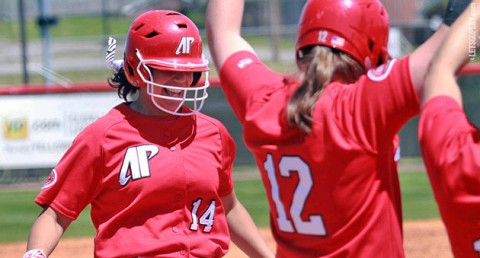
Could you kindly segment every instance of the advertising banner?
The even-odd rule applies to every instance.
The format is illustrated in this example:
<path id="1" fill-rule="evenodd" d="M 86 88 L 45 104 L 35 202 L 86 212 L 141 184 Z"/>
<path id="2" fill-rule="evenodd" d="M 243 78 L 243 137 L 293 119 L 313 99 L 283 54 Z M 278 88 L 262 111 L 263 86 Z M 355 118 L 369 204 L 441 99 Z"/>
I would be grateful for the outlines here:
<path id="1" fill-rule="evenodd" d="M 48 168 L 54 167 L 70 145 L 77 134 L 86 126 L 121 102 L 116 93 L 112 92 L 81 92 L 77 93 L 21 95 L 0 95 L 0 169 Z"/>

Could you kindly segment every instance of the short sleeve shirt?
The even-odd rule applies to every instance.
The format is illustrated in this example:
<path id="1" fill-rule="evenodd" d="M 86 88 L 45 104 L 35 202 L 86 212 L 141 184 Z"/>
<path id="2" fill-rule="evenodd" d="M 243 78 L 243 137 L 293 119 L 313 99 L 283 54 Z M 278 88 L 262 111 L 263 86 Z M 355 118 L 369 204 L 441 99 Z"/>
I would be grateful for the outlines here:
<path id="1" fill-rule="evenodd" d="M 235 152 L 235 144 L 224 126 L 216 120 L 201 114 L 193 116 L 181 117 L 176 120 L 166 122 L 153 116 L 146 116 L 132 110 L 125 104 L 121 104 L 86 128 L 77 136 L 72 145 L 54 169 L 35 201 L 40 205 L 48 205 L 70 219 L 76 219 L 80 213 L 87 205 L 91 204 L 91 217 L 97 232 L 95 239 L 95 257 L 133 257 L 142 256 L 161 257 L 206 256 L 221 257 L 227 252 L 230 240 L 224 209 L 220 198 L 231 193 L 233 189 L 231 173 Z"/>
<path id="2" fill-rule="evenodd" d="M 227 59 L 221 70 L 220 79 L 226 96 L 243 126 L 245 143 L 253 153 L 261 173 L 270 206 L 271 228 L 277 243 L 277 257 L 385 257 L 404 257 L 402 231 L 400 190 L 394 155 L 394 143 L 397 132 L 408 120 L 418 113 L 419 103 L 409 75 L 408 57 L 393 61 L 369 72 L 353 84 L 329 83 L 317 102 L 313 115 L 313 130 L 308 136 L 287 122 L 285 109 L 292 93 L 299 86 L 298 82 L 267 68 L 254 54 L 247 52 L 237 52 Z"/>
<path id="3" fill-rule="evenodd" d="M 437 96 L 427 102 L 422 111 L 419 126 L 419 137 L 423 156 L 432 187 L 442 218 L 447 230 L 453 253 L 455 257 L 479 257 L 480 253 L 480 131 L 469 122 L 461 106 L 452 99 L 446 96 Z"/>

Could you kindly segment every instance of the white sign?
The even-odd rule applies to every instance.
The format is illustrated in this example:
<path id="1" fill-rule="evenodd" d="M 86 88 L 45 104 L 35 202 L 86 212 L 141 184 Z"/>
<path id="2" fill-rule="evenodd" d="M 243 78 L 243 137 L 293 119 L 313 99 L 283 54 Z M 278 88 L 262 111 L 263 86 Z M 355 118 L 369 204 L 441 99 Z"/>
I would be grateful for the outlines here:
<path id="1" fill-rule="evenodd" d="M 96 119 L 106 113 L 113 107 L 122 102 L 115 92 L 84 92 L 82 93 L 52 94 L 18 95 L 0 95 L 0 169 L 50 168 L 55 166 L 80 131 Z"/>

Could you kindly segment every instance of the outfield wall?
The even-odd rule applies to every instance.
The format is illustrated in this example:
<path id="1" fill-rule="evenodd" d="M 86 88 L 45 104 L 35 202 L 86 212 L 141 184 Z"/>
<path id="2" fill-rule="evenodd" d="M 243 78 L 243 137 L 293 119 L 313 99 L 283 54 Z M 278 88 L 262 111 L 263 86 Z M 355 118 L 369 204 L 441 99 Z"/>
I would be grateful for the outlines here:
<path id="1" fill-rule="evenodd" d="M 116 89 L 110 88 L 106 82 L 95 82 L 93 83 L 77 83 L 68 88 L 58 85 L 45 86 L 41 85 L 0 87 L 0 170 L 49 169 L 55 166 L 74 138 L 83 128 L 121 102 L 117 95 Z M 241 133 L 241 127 L 224 97 L 219 85 L 219 80 L 213 77 L 210 81 L 212 86 L 209 90 L 209 96 L 202 112 L 215 117 L 224 122 L 237 143 L 237 150 L 238 154 L 236 164 L 244 165 L 253 163 L 253 157 L 244 146 Z"/>
<path id="2" fill-rule="evenodd" d="M 104 114 L 115 105 L 121 102 L 114 92 L 107 91 L 103 84 L 92 84 L 87 87 L 83 86 L 75 87 L 71 89 L 55 87 L 51 88 L 42 88 L 45 92 L 34 92 L 25 88 L 26 94 L 0 95 L 0 108 L 2 133 L 0 141 L 0 169 L 13 169 L 46 168 L 53 167 L 69 146 L 74 138 L 85 126 Z"/>
<path id="3" fill-rule="evenodd" d="M 79 83 L 67 88 L 60 86 L 24 86 L 0 87 L 0 121 L 1 125 L 0 138 L 0 170 L 43 169 L 48 169 L 54 167 L 80 130 L 121 101 L 118 97 L 116 91 L 108 86 L 106 82 L 98 82 L 96 83 Z M 212 78 L 208 98 L 202 112 L 218 119 L 223 122 L 237 143 L 237 152 L 236 165 L 250 165 L 254 163 L 253 157 L 243 143 L 241 127 L 224 97 L 223 93 L 219 87 L 220 83 L 217 78 Z M 480 85 L 479 81 L 480 63 L 476 63 L 468 66 L 460 72 L 462 76 L 459 81 L 464 92 L 465 109 L 469 117 L 474 123 L 479 124 L 480 120 L 478 113 L 480 109 Z M 418 116 L 409 122 L 400 132 L 402 157 L 420 157 L 420 151 L 418 144 L 417 131 Z"/>

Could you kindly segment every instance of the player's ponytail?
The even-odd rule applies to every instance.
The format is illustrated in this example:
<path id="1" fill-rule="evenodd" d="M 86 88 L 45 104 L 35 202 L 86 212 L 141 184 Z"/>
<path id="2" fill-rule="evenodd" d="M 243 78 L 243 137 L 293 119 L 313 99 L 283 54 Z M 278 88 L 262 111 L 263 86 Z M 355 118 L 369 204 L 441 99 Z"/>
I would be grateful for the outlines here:
<path id="1" fill-rule="evenodd" d="M 328 84 L 333 81 L 338 81 L 344 83 L 351 83 L 356 81 L 365 71 L 362 65 L 356 61 L 349 55 L 343 52 L 328 47 L 320 46 L 312 46 L 302 49 L 303 56 L 297 61 L 301 72 L 299 76 L 301 83 L 299 87 L 294 93 L 289 102 L 287 108 L 287 120 L 292 124 L 296 126 L 302 131 L 308 134 L 312 131 L 313 117 L 313 112 L 317 101 Z"/>

